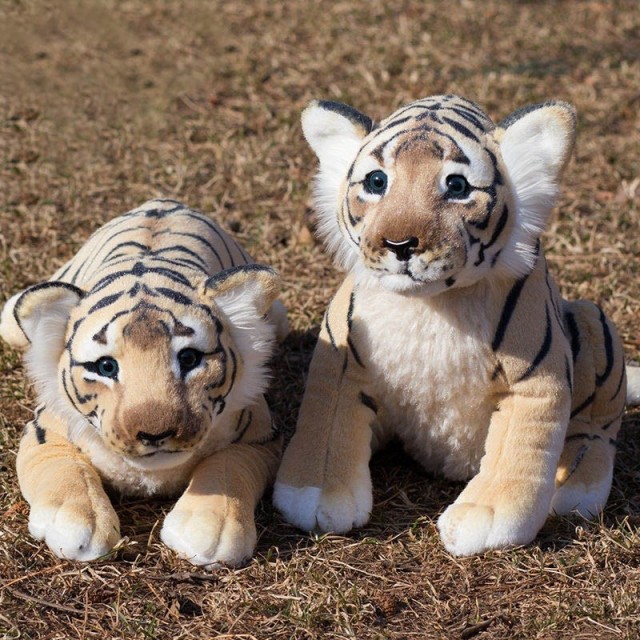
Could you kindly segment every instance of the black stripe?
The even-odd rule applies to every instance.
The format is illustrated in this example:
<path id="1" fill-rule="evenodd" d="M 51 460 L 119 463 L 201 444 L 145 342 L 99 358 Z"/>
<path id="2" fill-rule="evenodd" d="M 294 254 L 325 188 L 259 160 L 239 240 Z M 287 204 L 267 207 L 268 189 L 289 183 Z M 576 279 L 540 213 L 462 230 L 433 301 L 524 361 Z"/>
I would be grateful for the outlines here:
<path id="1" fill-rule="evenodd" d="M 605 431 L 611 427 L 616 421 L 620 419 L 623 414 L 625 410 L 625 409 L 624 405 L 622 409 L 613 420 L 601 427 L 602 430 Z"/>
<path id="2" fill-rule="evenodd" d="M 457 121 L 447 117 L 443 115 L 442 120 L 448 124 L 461 134 L 471 139 L 476 142 L 480 142 L 479 138 L 469 129 Z"/>
<path id="3" fill-rule="evenodd" d="M 246 424 L 242 428 L 237 437 L 231 443 L 236 443 L 242 439 L 246 433 L 250 426 L 252 422 L 252 412 L 248 410 Z M 244 415 L 245 411 L 244 409 L 241 414 Z M 240 420 L 239 422 L 238 424 L 240 424 Z"/>
<path id="4" fill-rule="evenodd" d="M 169 252 L 176 252 L 183 253 L 190 256 L 201 263 L 203 267 L 207 267 L 206 260 L 196 252 L 189 248 L 183 245 L 174 245 L 165 247 L 153 251 L 153 255 L 160 255 Z M 181 258 L 177 258 L 178 260 Z"/>
<path id="5" fill-rule="evenodd" d="M 150 267 L 146 266 L 141 262 L 137 262 L 131 269 L 112 273 L 102 278 L 93 286 L 88 295 L 92 295 L 98 292 L 119 278 L 129 275 L 140 277 L 150 273 L 161 275 L 173 281 L 183 285 L 193 290 L 195 288 L 188 279 L 180 272 L 170 269 L 162 267 Z"/>
<path id="6" fill-rule="evenodd" d="M 626 370 L 625 365 L 623 360 L 622 362 L 621 373 L 619 381 L 616 390 L 609 400 L 611 402 L 617 397 L 621 390 L 626 376 Z"/>
<path id="7" fill-rule="evenodd" d="M 569 333 L 570 343 L 574 363 L 575 363 L 581 347 L 580 334 L 579 328 L 576 321 L 573 313 L 567 310 L 564 315 L 565 324 Z"/>
<path id="8" fill-rule="evenodd" d="M 599 387 L 607 380 L 612 370 L 614 361 L 613 348 L 613 341 L 606 317 L 601 309 L 599 309 L 600 313 L 599 319 L 603 329 L 604 345 L 606 357 L 606 366 L 604 372 L 601 374 L 596 374 L 596 386 Z"/>
<path id="9" fill-rule="evenodd" d="M 92 306 L 88 311 L 87 316 L 118 301 L 122 296 L 124 292 L 120 292 L 115 294 L 107 296 L 103 298 Z"/>
<path id="10" fill-rule="evenodd" d="M 193 305 L 193 301 L 188 297 L 176 291 L 167 288 L 161 287 L 156 287 L 155 291 L 177 303 L 189 306 Z"/>
<path id="11" fill-rule="evenodd" d="M 378 413 L 378 406 L 374 399 L 370 396 L 364 393 L 365 392 L 360 392 L 359 396 L 360 402 L 370 409 L 376 414 Z"/>
<path id="12" fill-rule="evenodd" d="M 191 238 L 199 242 L 209 249 L 219 263 L 221 268 L 225 266 L 218 252 L 212 244 L 205 238 L 196 234 L 185 232 L 180 232 L 169 229 L 153 233 L 153 237 L 160 235 L 169 234 L 172 236 L 182 236 Z M 225 243 L 231 262 L 231 266 L 235 266 L 228 248 Z"/>
<path id="13" fill-rule="evenodd" d="M 353 314 L 355 298 L 355 291 L 352 291 L 350 295 L 348 311 L 347 316 L 347 323 L 349 331 L 351 331 L 352 325 Z"/>
<path id="14" fill-rule="evenodd" d="M 232 267 L 236 266 L 229 248 L 223 233 L 218 227 L 217 225 L 213 223 L 204 216 L 189 212 L 185 214 L 189 217 L 199 220 L 215 233 L 219 238 L 223 244 L 228 254 L 230 262 Z"/>
<path id="15" fill-rule="evenodd" d="M 495 381 L 498 377 L 504 374 L 504 369 L 501 363 L 499 362 L 498 362 L 491 376 L 491 381 Z"/>
<path id="16" fill-rule="evenodd" d="M 368 134 L 374 125 L 370 118 L 349 105 L 333 101 L 321 100 L 316 104 L 322 109 L 336 113 L 345 118 L 354 124 L 361 126 Z"/>
<path id="17" fill-rule="evenodd" d="M 357 363 L 362 367 L 364 367 L 364 365 L 351 339 L 351 336 L 347 336 L 347 343 L 352 354 Z"/>
<path id="18" fill-rule="evenodd" d="M 492 344 L 492 348 L 494 352 L 498 350 L 501 345 L 506 333 L 509 324 L 518 302 L 520 295 L 528 277 L 528 275 L 520 279 L 514 284 L 506 298 L 496 332 Z"/>
<path id="19" fill-rule="evenodd" d="M 573 393 L 573 379 L 572 372 L 568 358 L 565 354 L 565 373 L 567 382 L 571 396 Z"/>
<path id="20" fill-rule="evenodd" d="M 553 335 L 550 315 L 548 306 L 545 302 L 546 326 L 545 335 L 541 346 L 533 361 L 518 381 L 522 381 L 530 377 L 545 358 L 551 348 Z"/>
<path id="21" fill-rule="evenodd" d="M 581 439 L 587 439 L 591 441 L 594 440 L 602 440 L 602 437 L 598 435 L 593 435 L 586 433 L 576 433 L 578 434 L 573 434 L 567 437 L 565 441 L 567 442 L 572 440 Z"/>
<path id="22" fill-rule="evenodd" d="M 73 406 L 78 412 L 78 413 L 82 414 L 82 412 L 71 395 L 68 388 L 66 377 L 66 371 L 64 368 L 62 371 L 61 379 L 64 391 L 71 402 Z"/>
<path id="23" fill-rule="evenodd" d="M 508 212 L 508 207 L 505 203 L 503 210 L 492 235 L 488 243 L 483 245 L 485 249 L 486 249 L 492 246 L 497 240 L 500 235 L 504 229 L 507 223 L 509 211 Z"/>
<path id="24" fill-rule="evenodd" d="M 591 395 L 584 400 L 581 404 L 572 411 L 570 415 L 570 419 L 574 418 L 574 417 L 582 412 L 586 408 L 591 404 L 592 404 L 595 398 L 595 390 Z"/>
<path id="25" fill-rule="evenodd" d="M 140 249 L 143 255 L 146 255 L 150 250 L 150 246 L 134 241 L 126 241 L 116 245 L 110 249 L 108 253 L 102 260 L 103 263 L 108 261 L 112 257 L 120 257 L 118 256 L 112 256 L 116 251 L 123 248 L 132 247 Z M 129 256 L 133 258 L 136 254 Z M 129 229 L 125 230 L 129 232 Z"/>
<path id="26" fill-rule="evenodd" d="M 209 269 L 202 266 L 201 264 L 186 258 L 172 259 L 163 256 L 151 255 L 147 257 L 147 261 L 156 261 L 181 267 L 191 267 L 209 276 Z"/>
<path id="27" fill-rule="evenodd" d="M 333 348 L 337 350 L 337 345 L 330 327 L 329 324 L 328 318 L 329 310 L 326 311 L 324 318 L 324 322 L 326 330 Z"/>
<path id="28" fill-rule="evenodd" d="M 476 116 L 465 107 L 458 106 L 456 107 L 449 107 L 449 111 L 450 110 L 469 122 L 479 129 L 479 130 L 483 132 L 487 129 Z"/>
<path id="29" fill-rule="evenodd" d="M 46 432 L 45 428 L 40 425 L 39 420 L 40 416 L 44 409 L 44 405 L 41 405 L 36 408 L 34 417 L 33 422 L 35 429 L 35 433 L 38 444 L 42 445 L 46 443 Z"/>

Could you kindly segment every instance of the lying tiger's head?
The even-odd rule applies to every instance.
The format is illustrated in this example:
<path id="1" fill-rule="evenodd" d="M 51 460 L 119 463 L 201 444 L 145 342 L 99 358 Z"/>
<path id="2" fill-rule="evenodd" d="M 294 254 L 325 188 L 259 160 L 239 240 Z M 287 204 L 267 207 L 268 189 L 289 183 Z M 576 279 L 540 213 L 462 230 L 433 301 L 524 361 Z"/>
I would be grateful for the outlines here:
<path id="1" fill-rule="evenodd" d="M 64 282 L 47 282 L 27 289 L 17 301 L 14 315 L 31 344 L 25 361 L 43 402 L 56 408 L 70 424 L 72 441 L 99 435 L 104 445 L 137 468 L 156 469 L 178 466 L 198 451 L 203 439 L 221 449 L 234 438 L 230 421 L 221 423 L 217 416 L 249 405 L 264 391 L 268 381 L 265 365 L 271 354 L 274 340 L 274 326 L 264 318 L 278 292 L 279 279 L 271 269 L 254 265 L 229 269 L 183 292 L 162 287 L 140 262 L 128 275 L 86 292 Z"/>
<path id="2" fill-rule="evenodd" d="M 435 294 L 451 288 L 470 285 L 490 273 L 519 277 L 527 273 L 534 265 L 538 239 L 546 225 L 558 191 L 558 180 L 570 154 L 575 136 L 575 111 L 570 105 L 557 101 L 518 109 L 497 127 L 477 105 L 463 98 L 449 95 L 426 98 L 405 106 L 375 126 L 368 117 L 348 106 L 332 102 L 313 102 L 302 114 L 303 133 L 320 161 L 315 191 L 319 233 L 344 268 L 352 270 L 360 281 L 375 279 L 392 290 Z"/>

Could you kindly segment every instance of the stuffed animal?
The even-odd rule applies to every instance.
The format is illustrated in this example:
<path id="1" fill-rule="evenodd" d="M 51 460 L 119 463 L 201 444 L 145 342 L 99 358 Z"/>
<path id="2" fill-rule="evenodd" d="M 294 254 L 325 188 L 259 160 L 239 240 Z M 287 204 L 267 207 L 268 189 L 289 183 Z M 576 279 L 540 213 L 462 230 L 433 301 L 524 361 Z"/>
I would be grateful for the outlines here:
<path id="1" fill-rule="evenodd" d="M 442 513 L 437 524 L 445 548 L 455 556 L 531 542 L 550 513 L 594 515 L 602 510 L 610 491 L 617 435 L 625 402 L 625 370 L 621 343 L 611 322 L 594 303 L 563 301 L 548 270 L 540 244 L 575 137 L 575 111 L 568 103 L 554 102 L 525 106 L 496 126 L 475 103 L 451 94 L 411 102 L 378 124 L 349 106 L 325 101 L 311 103 L 302 116 L 303 134 L 320 160 L 315 189 L 319 234 L 348 275 L 327 309 L 313 358 L 295 435 L 285 453 L 275 484 L 274 501 L 287 520 L 305 530 L 346 532 L 367 522 L 373 505 L 369 463 L 371 452 L 393 436 L 428 470 L 454 480 L 469 480 L 458 499 Z"/>
<path id="2" fill-rule="evenodd" d="M 102 483 L 128 496 L 182 495 L 164 521 L 161 540 L 195 565 L 239 564 L 252 554 L 256 541 L 254 508 L 277 469 L 282 442 L 272 423 L 263 394 L 269 380 L 265 366 L 271 354 L 275 334 L 286 332 L 286 312 L 276 299 L 280 281 L 272 269 L 255 264 L 239 244 L 208 218 L 172 200 L 153 200 L 101 227 L 50 281 L 35 285 L 12 297 L 3 308 L 0 333 L 10 345 L 26 350 L 26 365 L 41 403 L 23 435 L 17 458 L 18 478 L 23 495 L 30 505 L 29 531 L 60 557 L 87 561 L 106 554 L 120 539 L 118 518 Z"/>

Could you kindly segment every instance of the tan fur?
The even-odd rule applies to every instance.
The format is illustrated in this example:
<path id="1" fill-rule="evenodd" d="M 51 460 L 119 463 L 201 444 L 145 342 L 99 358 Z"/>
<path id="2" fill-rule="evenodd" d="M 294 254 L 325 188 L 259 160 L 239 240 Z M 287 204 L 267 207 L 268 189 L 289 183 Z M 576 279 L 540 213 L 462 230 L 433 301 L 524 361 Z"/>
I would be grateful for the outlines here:
<path id="1" fill-rule="evenodd" d="M 161 528 L 162 539 L 180 555 L 199 565 L 238 564 L 250 557 L 256 540 L 253 510 L 276 471 L 281 445 L 262 394 L 268 381 L 265 368 L 276 332 L 282 334 L 285 323 L 281 306 L 273 305 L 280 283 L 274 271 L 254 264 L 242 248 L 211 221 L 174 201 L 151 201 L 102 227 L 52 279 L 11 298 L 2 314 L 2 335 L 18 347 L 27 347 L 27 364 L 42 403 L 33 422 L 28 425 L 18 453 L 18 475 L 21 488 L 31 506 L 30 530 L 59 556 L 86 561 L 108 552 L 118 540 L 118 519 L 102 487 L 103 482 L 126 495 L 183 495 Z M 106 357 L 109 369 L 100 368 Z"/>
<path id="2" fill-rule="evenodd" d="M 331 249 L 350 272 L 327 311 L 312 362 L 297 427 L 278 473 L 273 500 L 288 520 L 303 528 L 345 532 L 368 521 L 372 503 L 369 463 L 371 451 L 394 435 L 430 471 L 470 483 L 437 522 L 445 547 L 458 556 L 532 541 L 550 511 L 594 515 L 602 509 L 610 488 L 615 444 L 625 399 L 625 373 L 621 344 L 612 324 L 594 304 L 563 302 L 547 268 L 538 240 L 557 192 L 557 182 L 572 147 L 575 115 L 571 107 L 562 103 L 541 104 L 514 114 L 497 129 L 474 103 L 452 96 L 435 96 L 402 108 L 366 135 L 344 125 L 339 136 L 361 139 L 359 151 L 346 155 L 355 142 L 350 138 L 341 157 L 339 137 L 317 146 L 328 112 L 356 123 L 363 119 L 332 103 L 313 103 L 303 118 L 304 133 L 321 160 L 317 188 L 321 210 L 321 229 Z M 448 195 L 450 175 L 464 175 L 470 187 L 459 196 Z M 383 171 L 388 185 L 377 194 L 367 187 L 368 176 Z M 338 166 L 343 167 L 343 183 L 328 182 L 327 176 L 337 176 Z M 402 252 L 394 247 L 403 241 L 408 245 Z"/>

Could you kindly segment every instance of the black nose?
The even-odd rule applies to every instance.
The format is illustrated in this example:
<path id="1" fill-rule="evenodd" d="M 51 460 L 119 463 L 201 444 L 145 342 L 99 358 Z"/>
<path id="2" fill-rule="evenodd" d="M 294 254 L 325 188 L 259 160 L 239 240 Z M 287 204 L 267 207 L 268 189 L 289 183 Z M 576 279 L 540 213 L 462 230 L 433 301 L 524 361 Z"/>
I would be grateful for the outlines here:
<path id="1" fill-rule="evenodd" d="M 404 240 L 398 241 L 383 239 L 383 245 L 392 251 L 400 261 L 408 261 L 413 253 L 413 250 L 418 246 L 419 242 L 418 238 L 414 237 L 411 237 Z"/>
<path id="2" fill-rule="evenodd" d="M 168 430 L 158 434 L 153 434 L 141 431 L 136 434 L 136 439 L 147 445 L 156 444 L 165 439 L 176 435 L 177 431 L 175 430 Z"/>

